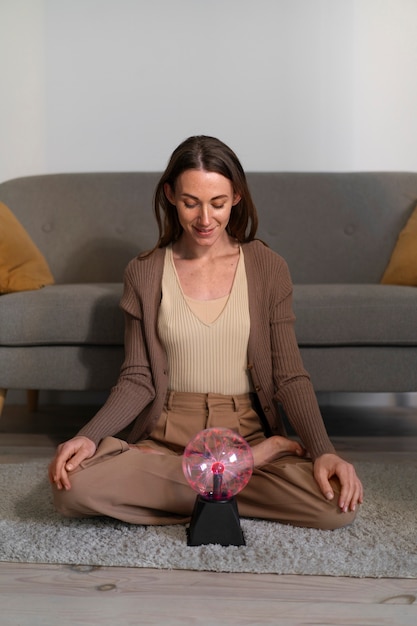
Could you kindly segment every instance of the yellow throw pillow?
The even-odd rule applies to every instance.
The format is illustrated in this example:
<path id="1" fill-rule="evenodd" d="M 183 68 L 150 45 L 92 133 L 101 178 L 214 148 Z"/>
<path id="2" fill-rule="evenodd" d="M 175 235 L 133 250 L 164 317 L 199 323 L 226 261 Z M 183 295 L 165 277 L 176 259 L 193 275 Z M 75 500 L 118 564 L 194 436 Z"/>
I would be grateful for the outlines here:
<path id="1" fill-rule="evenodd" d="M 38 289 L 46 285 L 53 284 L 54 280 L 47 263 L 45 259 L 26 231 L 7 206 L 0 202 L 0 294 Z"/>
<path id="2" fill-rule="evenodd" d="M 400 233 L 393 251 L 388 265 L 381 280 L 381 284 L 391 284 L 400 285 L 417 286 L 417 205 L 407 222 L 407 223 Z"/>

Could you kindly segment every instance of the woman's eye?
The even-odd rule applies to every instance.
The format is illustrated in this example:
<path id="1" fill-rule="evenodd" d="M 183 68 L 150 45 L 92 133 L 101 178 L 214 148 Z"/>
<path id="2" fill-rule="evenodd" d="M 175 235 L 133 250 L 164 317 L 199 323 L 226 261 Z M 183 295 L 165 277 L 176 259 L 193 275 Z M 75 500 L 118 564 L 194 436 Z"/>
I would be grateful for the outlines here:
<path id="1" fill-rule="evenodd" d="M 197 205 L 196 203 L 192 203 L 184 202 L 184 206 L 189 209 L 195 208 Z"/>
<path id="2" fill-rule="evenodd" d="M 216 209 L 220 209 L 224 208 L 224 203 L 220 204 L 213 204 L 213 208 Z"/>

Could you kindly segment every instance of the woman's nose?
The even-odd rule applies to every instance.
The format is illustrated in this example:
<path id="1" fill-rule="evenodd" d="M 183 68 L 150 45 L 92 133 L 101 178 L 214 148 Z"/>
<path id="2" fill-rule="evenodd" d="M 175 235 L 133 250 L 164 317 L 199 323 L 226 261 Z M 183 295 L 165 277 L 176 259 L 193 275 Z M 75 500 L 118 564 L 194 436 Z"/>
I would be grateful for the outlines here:
<path id="1" fill-rule="evenodd" d="M 209 224 L 210 222 L 210 212 L 209 207 L 203 206 L 202 206 L 200 210 L 199 219 L 202 224 Z"/>

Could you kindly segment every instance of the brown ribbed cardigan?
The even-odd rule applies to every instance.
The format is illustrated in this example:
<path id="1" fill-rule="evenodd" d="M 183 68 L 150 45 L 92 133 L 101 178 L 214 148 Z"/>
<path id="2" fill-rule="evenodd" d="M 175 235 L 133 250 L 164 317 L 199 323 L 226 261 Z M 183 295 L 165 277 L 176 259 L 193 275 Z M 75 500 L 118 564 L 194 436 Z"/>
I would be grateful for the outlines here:
<path id="1" fill-rule="evenodd" d="M 310 378 L 303 366 L 294 330 L 295 317 L 292 308 L 292 283 L 286 262 L 280 256 L 257 240 L 242 245 L 247 277 L 251 326 L 248 348 L 248 368 L 260 406 L 273 434 L 286 434 L 277 403 L 282 404 L 289 421 L 313 459 L 326 452 L 335 452 L 327 435 Z M 90 438 L 97 444 L 103 437 L 114 435 L 131 424 L 128 442 L 136 442 L 150 434 L 163 409 L 168 387 L 167 359 L 157 333 L 158 308 L 161 300 L 161 286 L 165 249 L 157 249 L 149 257 L 133 259 L 127 266 L 124 276 L 124 293 L 120 304 L 125 313 L 125 357 L 118 380 L 105 404 L 79 433 Z"/>

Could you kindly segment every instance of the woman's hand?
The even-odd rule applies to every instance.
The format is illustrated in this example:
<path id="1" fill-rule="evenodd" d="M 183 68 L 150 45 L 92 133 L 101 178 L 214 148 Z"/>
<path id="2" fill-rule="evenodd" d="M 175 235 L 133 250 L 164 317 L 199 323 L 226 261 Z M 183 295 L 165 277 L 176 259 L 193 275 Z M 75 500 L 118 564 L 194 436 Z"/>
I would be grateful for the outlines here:
<path id="1" fill-rule="evenodd" d="M 352 464 L 348 463 L 336 454 L 326 453 L 317 458 L 314 464 L 314 476 L 324 496 L 329 500 L 334 499 L 334 492 L 329 481 L 331 477 L 335 476 L 339 479 L 341 486 L 341 491 L 338 504 L 343 513 L 349 510 L 355 511 L 357 504 L 363 503 L 363 488 L 361 483 Z"/>
<path id="2" fill-rule="evenodd" d="M 280 457 L 288 455 L 305 456 L 305 449 L 297 442 L 281 436 L 271 436 L 264 440 L 263 442 L 252 447 L 252 452 L 254 460 L 254 468 L 260 467 L 275 460 Z"/>
<path id="3" fill-rule="evenodd" d="M 94 442 L 86 437 L 82 436 L 77 436 L 59 445 L 54 458 L 49 465 L 49 479 L 52 484 L 55 484 L 58 489 L 64 489 L 69 490 L 71 485 L 68 474 L 79 466 L 82 461 L 93 456 L 96 450 L 96 446 Z"/>

